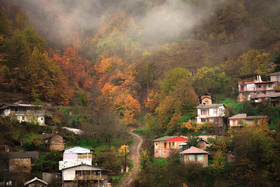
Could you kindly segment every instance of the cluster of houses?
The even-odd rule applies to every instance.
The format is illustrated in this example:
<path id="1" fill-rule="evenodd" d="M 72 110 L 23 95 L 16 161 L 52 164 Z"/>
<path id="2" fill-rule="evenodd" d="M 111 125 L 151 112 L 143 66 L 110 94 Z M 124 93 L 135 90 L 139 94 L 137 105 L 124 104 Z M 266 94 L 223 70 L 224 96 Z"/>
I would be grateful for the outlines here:
<path id="1" fill-rule="evenodd" d="M 227 127 L 238 130 L 240 128 L 246 125 L 247 126 L 255 124 L 260 124 L 263 122 L 268 120 L 267 116 L 262 115 L 260 116 L 249 116 L 245 113 L 238 114 L 225 119 L 225 113 L 226 107 L 222 104 L 215 104 L 215 98 L 210 94 L 206 93 L 198 98 L 200 103 L 197 107 L 197 113 L 196 122 L 199 124 L 207 122 L 213 123 L 215 127 L 224 131 Z M 154 156 L 157 158 L 168 158 L 173 151 L 179 151 L 183 162 L 188 163 L 193 162 L 202 164 L 204 166 L 208 165 L 208 153 L 206 149 L 210 144 L 208 140 L 210 138 L 216 138 L 216 136 L 199 136 L 197 137 L 199 148 L 193 146 L 187 149 L 185 148 L 188 142 L 188 138 L 183 136 L 165 136 L 153 140 L 154 144 Z M 249 75 L 241 77 L 242 79 L 251 78 L 251 80 L 242 80 L 238 82 L 239 86 L 239 94 L 238 98 L 239 102 L 250 101 L 253 106 L 255 106 L 259 103 L 266 101 L 275 107 L 280 107 L 280 92 L 279 88 L 280 84 L 280 72 L 268 74 L 267 76 L 269 80 L 263 81 L 259 75 Z"/>
<path id="2" fill-rule="evenodd" d="M 104 169 L 92 164 L 92 154 L 90 149 L 79 147 L 75 147 L 64 150 L 64 149 L 63 140 L 58 135 L 48 134 L 49 135 L 43 134 L 42 138 L 44 137 L 43 141 L 49 140 L 47 144 L 50 150 L 58 150 L 63 151 L 63 160 L 59 162 L 59 169 L 62 173 L 52 173 L 42 172 L 42 179 L 36 177 L 24 183 L 24 186 L 32 187 L 35 186 L 40 186 L 44 187 L 62 180 L 62 186 L 66 187 L 71 186 L 86 186 L 90 183 L 92 186 L 109 187 L 111 186 L 110 179 L 108 175 L 109 170 Z M 5 168 L 1 170 L 2 172 L 6 169 L 9 173 L 14 174 L 21 173 L 26 174 L 30 174 L 34 165 L 38 159 L 38 151 L 30 151 L 10 152 L 8 146 L 1 146 L 1 155 L 5 154 L 8 159 L 8 164 L 7 169 Z M 3 181 L 5 182 L 0 182 L 0 186 L 11 186 L 16 184 L 16 181 Z"/>
<path id="3" fill-rule="evenodd" d="M 245 101 L 249 101 L 254 105 L 256 105 L 264 101 L 268 101 L 275 107 L 280 107 L 280 92 L 279 88 L 280 84 L 280 72 L 276 72 L 267 75 L 267 80 L 263 81 L 260 75 L 254 74 L 239 77 L 243 80 L 238 81 L 238 87 L 239 93 L 238 100 L 241 102 Z"/>

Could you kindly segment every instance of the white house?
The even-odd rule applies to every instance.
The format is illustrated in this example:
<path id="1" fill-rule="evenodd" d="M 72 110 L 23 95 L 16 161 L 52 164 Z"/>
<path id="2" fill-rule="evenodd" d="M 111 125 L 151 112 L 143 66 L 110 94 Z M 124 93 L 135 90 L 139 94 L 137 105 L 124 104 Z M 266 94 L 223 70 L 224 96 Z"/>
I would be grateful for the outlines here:
<path id="1" fill-rule="evenodd" d="M 12 116 L 16 118 L 20 123 L 23 122 L 28 122 L 37 123 L 40 125 L 46 124 L 45 123 L 45 112 L 43 108 L 44 107 L 40 105 L 24 104 L 5 104 L 1 106 L 0 107 L 0 114 L 5 117 L 10 116 Z"/>
<path id="2" fill-rule="evenodd" d="M 64 187 L 73 186 L 73 182 L 74 182 L 80 186 L 88 186 L 89 184 L 93 186 L 108 187 L 112 185 L 108 182 L 109 178 L 107 174 L 108 170 L 103 169 L 98 167 L 84 164 L 79 164 L 81 165 L 76 165 L 71 167 L 65 168 L 62 169 L 62 175 L 63 185 Z"/>
<path id="3" fill-rule="evenodd" d="M 196 107 L 197 109 L 197 123 L 211 122 L 216 123 L 220 123 L 221 119 L 222 121 L 224 116 L 225 116 L 224 112 L 225 110 L 225 106 L 222 104 L 201 104 Z"/>
<path id="4" fill-rule="evenodd" d="M 63 161 L 60 161 L 59 164 L 59 170 L 61 170 L 70 167 L 82 164 L 91 165 L 92 165 L 92 154 L 90 153 L 90 149 L 88 149 L 80 147 L 72 147 L 74 148 L 66 149 L 64 152 L 63 157 Z"/>

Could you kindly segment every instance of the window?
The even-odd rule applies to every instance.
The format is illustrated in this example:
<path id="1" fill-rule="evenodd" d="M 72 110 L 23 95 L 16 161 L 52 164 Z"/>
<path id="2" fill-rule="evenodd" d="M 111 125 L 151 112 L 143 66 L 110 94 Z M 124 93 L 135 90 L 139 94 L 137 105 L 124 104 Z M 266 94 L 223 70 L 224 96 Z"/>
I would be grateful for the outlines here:
<path id="1" fill-rule="evenodd" d="M 213 109 L 213 115 L 216 116 L 218 115 L 218 110 L 217 109 Z"/>
<path id="2" fill-rule="evenodd" d="M 201 115 L 207 115 L 207 110 L 201 110 Z"/>
<path id="3" fill-rule="evenodd" d="M 195 156 L 193 155 L 189 155 L 189 161 L 194 161 L 195 160 Z"/>
<path id="4" fill-rule="evenodd" d="M 164 144 L 164 148 L 166 148 L 166 141 Z"/>
<path id="5" fill-rule="evenodd" d="M 203 155 L 198 155 L 198 161 L 203 161 Z"/>
<path id="6" fill-rule="evenodd" d="M 204 118 L 200 120 L 202 121 L 200 122 L 206 122 L 206 119 Z"/>
<path id="7" fill-rule="evenodd" d="M 45 118 L 41 117 L 41 121 L 45 120 L 43 119 Z"/>

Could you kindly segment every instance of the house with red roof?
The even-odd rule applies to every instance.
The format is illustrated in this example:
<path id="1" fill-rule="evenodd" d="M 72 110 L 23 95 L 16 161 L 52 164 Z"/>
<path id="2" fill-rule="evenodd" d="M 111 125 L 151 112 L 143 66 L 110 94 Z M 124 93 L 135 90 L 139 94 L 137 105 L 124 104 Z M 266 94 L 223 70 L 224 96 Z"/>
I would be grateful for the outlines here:
<path id="1" fill-rule="evenodd" d="M 180 151 L 181 156 L 181 160 L 185 163 L 199 163 L 203 165 L 203 166 L 207 166 L 208 164 L 208 152 L 193 146 L 189 147 L 191 148 L 185 150 L 181 152 Z"/>
<path id="2" fill-rule="evenodd" d="M 185 145 L 188 140 L 187 137 L 179 136 L 166 136 L 153 140 L 154 144 L 154 154 L 155 158 L 165 158 L 169 157 L 169 156 L 172 151 L 176 151 L 180 150 L 180 148 L 184 145 Z"/>

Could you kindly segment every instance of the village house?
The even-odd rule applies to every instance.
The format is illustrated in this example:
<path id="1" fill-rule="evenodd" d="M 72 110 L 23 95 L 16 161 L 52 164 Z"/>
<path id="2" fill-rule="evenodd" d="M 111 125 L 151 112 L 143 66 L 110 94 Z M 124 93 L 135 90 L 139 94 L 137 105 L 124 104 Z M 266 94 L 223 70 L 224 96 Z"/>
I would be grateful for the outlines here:
<path id="1" fill-rule="evenodd" d="M 9 161 L 9 172 L 12 173 L 19 173 L 17 172 L 24 173 L 31 173 L 32 168 L 34 163 L 38 160 L 38 152 L 34 151 L 21 151 L 19 152 L 8 152 L 7 154 Z"/>
<path id="2" fill-rule="evenodd" d="M 199 163 L 203 165 L 203 166 L 207 166 L 208 164 L 208 152 L 201 149 L 197 148 L 193 146 L 189 147 L 191 148 L 185 150 L 181 152 L 180 151 L 181 157 L 182 162 L 187 163 Z"/>
<path id="3" fill-rule="evenodd" d="M 214 123 L 216 127 L 220 127 L 223 129 L 225 125 L 224 120 L 224 116 L 225 106 L 222 104 L 214 104 L 214 97 L 212 96 L 208 93 L 205 94 L 199 97 L 200 104 L 196 107 L 197 109 L 197 123 L 201 123 L 210 122 Z"/>
<path id="4" fill-rule="evenodd" d="M 242 76 L 239 78 L 244 79 L 239 81 L 238 82 L 238 87 L 239 93 L 238 100 L 239 102 L 250 101 L 256 104 L 268 99 L 272 100 L 272 101 L 274 105 L 278 105 L 280 100 L 280 96 L 277 93 L 279 85 L 280 78 L 280 72 L 275 72 L 277 73 L 267 74 L 268 80 L 264 81 L 262 80 L 261 76 L 256 74 Z"/>
<path id="5" fill-rule="evenodd" d="M 276 81 L 280 82 L 280 72 L 273 72 L 275 73 L 271 73 L 266 76 L 270 78 L 268 79 L 271 81 Z"/>
<path id="6" fill-rule="evenodd" d="M 64 151 L 63 156 L 63 161 L 59 161 L 59 170 L 70 167 L 82 164 L 92 165 L 92 155 L 90 151 L 90 149 L 88 149 L 80 147 L 72 147 L 74 148 L 67 149 Z"/>
<path id="7" fill-rule="evenodd" d="M 154 154 L 155 158 L 165 158 L 169 157 L 170 153 L 173 151 L 180 150 L 180 143 L 181 145 L 187 142 L 189 140 L 185 137 L 179 136 L 166 136 L 164 137 L 163 137 L 153 140 L 154 144 Z"/>
<path id="8" fill-rule="evenodd" d="M 23 104 L 4 104 L 0 106 L 0 115 L 2 115 L 4 117 L 10 116 L 15 118 L 16 119 L 21 123 L 23 122 L 36 123 L 40 125 L 44 125 L 45 123 L 45 113 L 43 109 L 43 106 L 39 105 Z"/>
<path id="9" fill-rule="evenodd" d="M 215 99 L 214 96 L 213 96 L 210 94 L 208 93 L 203 94 L 205 95 L 199 96 L 199 103 L 202 104 L 211 104 L 215 103 Z"/>
<path id="10" fill-rule="evenodd" d="M 263 93 L 251 95 L 251 98 L 250 99 L 253 106 L 255 106 L 265 101 L 269 102 L 272 105 L 270 106 L 276 107 L 280 107 L 280 92 L 273 92 L 269 93 L 265 93 L 265 94 Z"/>
<path id="11" fill-rule="evenodd" d="M 91 186 L 110 187 L 111 187 L 111 183 L 109 183 L 109 176 L 106 174 L 110 171 L 98 167 L 84 164 L 80 164 L 71 167 L 63 168 L 62 171 L 62 175 L 63 185 L 64 187 L 77 186 L 87 186 L 90 184 Z"/>
<path id="12" fill-rule="evenodd" d="M 24 186 L 31 187 L 47 187 L 48 185 L 48 183 L 47 182 L 36 177 L 24 183 Z"/>
<path id="13" fill-rule="evenodd" d="M 64 150 L 64 142 L 63 137 L 57 134 L 42 134 L 41 136 L 43 143 L 47 149 L 52 150 L 57 150 L 59 151 Z"/>
<path id="14" fill-rule="evenodd" d="M 197 123 L 200 123 L 211 122 L 215 124 L 217 126 L 223 127 L 224 125 L 224 119 L 225 113 L 224 115 L 225 107 L 223 104 L 200 104 L 196 107 L 197 109 Z"/>
<path id="15" fill-rule="evenodd" d="M 247 114 L 245 113 L 243 114 L 238 114 L 229 118 L 229 126 L 232 127 L 241 127 L 247 125 L 259 124 L 263 122 L 264 120 L 266 121 L 268 120 L 267 116 L 247 116 Z"/>

